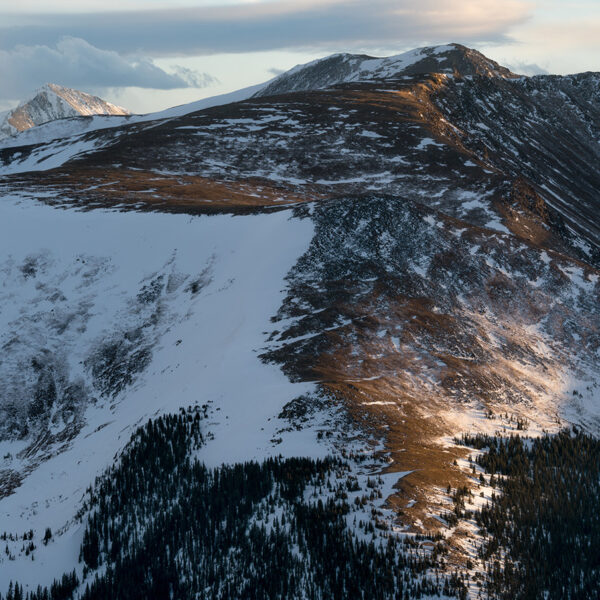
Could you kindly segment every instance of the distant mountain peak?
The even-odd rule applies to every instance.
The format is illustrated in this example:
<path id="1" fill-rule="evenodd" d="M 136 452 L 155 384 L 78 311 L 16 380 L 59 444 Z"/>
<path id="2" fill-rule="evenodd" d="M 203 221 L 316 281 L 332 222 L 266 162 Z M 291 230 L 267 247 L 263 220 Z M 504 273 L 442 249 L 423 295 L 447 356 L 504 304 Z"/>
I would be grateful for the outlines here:
<path id="1" fill-rule="evenodd" d="M 475 50 L 459 44 L 449 44 L 415 49 L 398 55 L 380 58 L 365 55 L 351 54 L 335 54 L 303 65 L 299 65 L 282 74 L 255 95 L 264 96 L 311 89 L 321 89 L 342 83 L 396 79 L 403 77 L 429 73 L 444 73 L 463 77 L 480 76 L 510 78 L 519 77 L 509 70 Z"/>
<path id="2" fill-rule="evenodd" d="M 82 116 L 101 115 L 126 115 L 131 114 L 127 110 L 90 94 L 52 83 L 47 83 L 36 91 L 32 98 L 24 101 L 14 109 L 4 114 L 4 118 L 0 122 L 0 137 L 11 136 L 41 124 L 59 119 Z"/>

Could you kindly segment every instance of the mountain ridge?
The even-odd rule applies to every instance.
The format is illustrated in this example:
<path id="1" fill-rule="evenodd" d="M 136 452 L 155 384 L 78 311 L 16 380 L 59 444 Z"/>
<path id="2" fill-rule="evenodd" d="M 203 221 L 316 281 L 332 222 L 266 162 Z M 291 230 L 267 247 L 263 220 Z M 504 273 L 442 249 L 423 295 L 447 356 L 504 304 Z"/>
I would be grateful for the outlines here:
<path id="1" fill-rule="evenodd" d="M 370 75 L 370 79 L 388 78 L 393 74 L 412 75 L 433 72 L 459 73 L 463 76 L 482 75 L 517 78 L 516 74 L 474 50 L 453 42 L 453 44 L 419 48 L 393 56 L 381 58 L 347 53 L 338 53 L 303 64 L 298 65 L 266 82 L 224 94 L 146 114 L 134 116 L 127 121 L 135 122 L 172 117 L 226 103 L 246 100 L 251 97 L 258 97 L 288 92 L 321 89 L 329 85 L 360 81 L 360 75 Z M 61 119 L 82 116 L 100 115 L 127 116 L 132 114 L 127 110 L 84 92 L 48 83 L 38 89 L 33 98 L 21 102 L 18 107 L 0 115 L 0 140 L 16 135 L 33 127 Z M 93 123 L 77 128 L 52 128 L 47 132 L 52 136 L 68 135 L 94 129 Z M 39 105 L 50 105 L 48 97 L 57 96 L 73 109 L 45 111 Z M 37 142 L 36 136 L 30 136 L 31 141 L 23 139 L 24 144 Z M 33 115 L 29 114 L 31 105 L 35 106 Z M 102 128 L 108 124 L 98 123 Z"/>
<path id="2" fill-rule="evenodd" d="M 519 76 L 475 50 L 455 43 L 447 45 L 424 47 L 389 57 L 378 58 L 367 55 L 342 53 L 328 56 L 293 68 L 277 77 L 254 95 L 258 97 L 289 92 L 322 89 L 328 86 L 365 81 L 392 80 L 398 77 L 411 76 L 437 72 L 466 77 L 477 75 L 517 79 Z"/>

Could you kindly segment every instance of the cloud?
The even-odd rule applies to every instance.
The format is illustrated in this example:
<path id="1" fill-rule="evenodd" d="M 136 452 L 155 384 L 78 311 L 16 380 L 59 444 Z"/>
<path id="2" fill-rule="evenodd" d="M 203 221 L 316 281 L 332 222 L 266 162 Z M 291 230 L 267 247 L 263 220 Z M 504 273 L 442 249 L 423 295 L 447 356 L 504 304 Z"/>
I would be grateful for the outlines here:
<path id="1" fill-rule="evenodd" d="M 536 75 L 547 75 L 549 71 L 540 66 L 536 63 L 533 63 L 521 61 L 514 61 L 514 60 L 505 64 L 508 68 L 515 73 L 523 75 L 533 76 Z"/>
<path id="2" fill-rule="evenodd" d="M 177 65 L 173 67 L 174 73 L 182 80 L 188 83 L 188 85 L 178 87 L 188 87 L 201 88 L 209 86 L 219 82 L 217 78 L 207 73 L 202 73 L 186 67 Z M 161 88 L 165 90 L 169 88 Z"/>
<path id="3" fill-rule="evenodd" d="M 18 45 L 10 50 L 0 50 L 0 99 L 24 97 L 45 82 L 53 82 L 83 90 L 114 87 L 136 86 L 141 88 L 168 89 L 195 87 L 204 87 L 214 81 L 210 75 L 193 71 L 183 67 L 177 67 L 174 73 L 169 73 L 154 64 L 151 59 L 143 56 L 130 56 L 126 58 L 112 50 L 103 50 L 92 45 L 83 39 L 74 37 L 63 37 L 52 47 L 45 45 Z"/>
<path id="4" fill-rule="evenodd" d="M 121 53 L 142 53 L 153 56 L 189 56 L 296 48 L 337 48 L 397 46 L 405 47 L 426 41 L 432 43 L 454 41 L 465 43 L 506 41 L 512 27 L 527 20 L 531 4 L 519 0 L 444 0 L 355 0 L 289 0 L 281 2 L 238 3 L 234 5 L 156 10 L 123 11 L 118 13 L 31 15 L 20 26 L 0 27 L 0 47 L 9 49 L 18 44 L 53 44 L 63 34 L 84 38 L 97 47 L 108 47 Z"/>

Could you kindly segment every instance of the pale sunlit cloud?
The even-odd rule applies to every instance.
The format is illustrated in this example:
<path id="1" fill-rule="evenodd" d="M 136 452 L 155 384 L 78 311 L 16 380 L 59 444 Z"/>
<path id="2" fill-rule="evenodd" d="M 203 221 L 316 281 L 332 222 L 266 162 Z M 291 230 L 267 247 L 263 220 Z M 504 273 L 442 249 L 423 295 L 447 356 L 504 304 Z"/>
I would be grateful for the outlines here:
<path id="1" fill-rule="evenodd" d="M 35 15 L 29 15 L 20 26 L 0 27 L 0 47 L 6 49 L 18 44 L 38 44 L 51 45 L 65 35 L 82 38 L 98 48 L 110 48 L 121 53 L 142 52 L 151 56 L 195 56 L 228 52 L 237 53 L 295 48 L 328 48 L 342 44 L 350 51 L 357 46 L 407 45 L 430 41 L 434 43 L 457 41 L 464 43 L 488 42 L 499 43 L 509 39 L 510 29 L 528 19 L 528 3 L 512 0 L 506 0 L 499 9 L 497 0 L 424 0 L 417 5 L 413 0 L 336 0 L 239 3 L 235 5 L 201 6 L 163 10 L 131 10 L 117 14 L 104 11 L 93 14 L 46 14 L 36 20 Z"/>

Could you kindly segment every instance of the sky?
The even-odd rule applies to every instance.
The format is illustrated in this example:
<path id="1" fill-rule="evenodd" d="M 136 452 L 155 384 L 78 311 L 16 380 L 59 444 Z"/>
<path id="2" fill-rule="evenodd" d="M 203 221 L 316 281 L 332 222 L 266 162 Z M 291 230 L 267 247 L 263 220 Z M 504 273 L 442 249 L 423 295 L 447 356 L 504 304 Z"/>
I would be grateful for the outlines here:
<path id="1" fill-rule="evenodd" d="M 378 56 L 397 54 L 416 47 L 457 42 L 476 49 L 518 73 L 528 74 L 600 71 L 600 0 L 164 0 L 0 0 L 0 110 L 5 110 L 32 96 L 43 83 L 51 82 L 95 94 L 135 112 L 146 113 L 238 89 L 267 80 L 290 67 L 336 52 L 365 53 Z"/>

